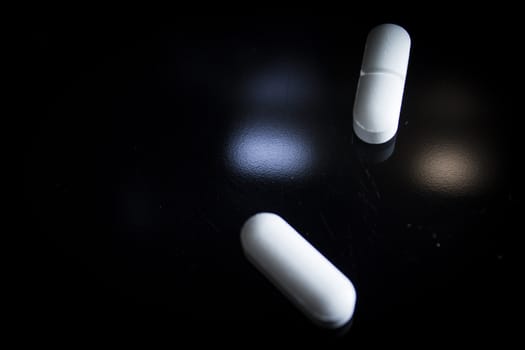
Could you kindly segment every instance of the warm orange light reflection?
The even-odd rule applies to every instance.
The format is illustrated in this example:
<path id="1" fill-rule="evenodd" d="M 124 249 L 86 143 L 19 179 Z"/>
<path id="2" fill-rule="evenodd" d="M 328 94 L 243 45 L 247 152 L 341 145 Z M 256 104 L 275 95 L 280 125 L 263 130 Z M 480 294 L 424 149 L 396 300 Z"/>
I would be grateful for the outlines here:
<path id="1" fill-rule="evenodd" d="M 483 158 L 478 149 L 462 144 L 433 144 L 425 147 L 415 159 L 413 167 L 415 180 L 426 190 L 450 194 L 463 194 L 475 192 L 483 185 L 490 172 Z"/>

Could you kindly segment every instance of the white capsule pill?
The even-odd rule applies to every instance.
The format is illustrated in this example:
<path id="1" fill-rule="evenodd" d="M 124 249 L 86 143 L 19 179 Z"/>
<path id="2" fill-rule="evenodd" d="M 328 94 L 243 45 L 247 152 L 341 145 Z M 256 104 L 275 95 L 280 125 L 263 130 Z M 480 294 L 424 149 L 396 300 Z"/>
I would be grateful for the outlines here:
<path id="1" fill-rule="evenodd" d="M 384 143 L 392 138 L 397 131 L 411 44 L 410 36 L 404 28 L 394 24 L 382 24 L 372 29 L 368 35 L 365 47 L 359 80 L 354 103 L 353 118 L 353 128 L 358 137 L 367 143 L 376 144 Z"/>
<path id="2" fill-rule="evenodd" d="M 253 216 L 246 221 L 241 230 L 241 241 L 245 254 L 250 261 L 301 310 L 317 324 L 331 328 L 335 328 L 345 325 L 353 316 L 356 300 L 356 291 L 350 280 L 283 219 L 278 215 L 270 213 L 260 213 Z"/>

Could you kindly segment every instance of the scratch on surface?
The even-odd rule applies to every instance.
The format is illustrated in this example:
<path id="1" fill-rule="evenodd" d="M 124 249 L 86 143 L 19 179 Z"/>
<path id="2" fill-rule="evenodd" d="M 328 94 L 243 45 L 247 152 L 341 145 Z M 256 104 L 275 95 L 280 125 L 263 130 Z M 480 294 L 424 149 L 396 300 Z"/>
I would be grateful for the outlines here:
<path id="1" fill-rule="evenodd" d="M 202 220 L 206 223 L 216 232 L 220 232 L 219 228 L 210 220 L 205 216 L 204 217 L 203 215 Z"/>
<path id="2" fill-rule="evenodd" d="M 335 239 L 335 236 L 333 232 L 330 228 L 322 212 L 320 212 L 320 216 L 323 223 L 331 238 L 334 239 Z"/>
<path id="3" fill-rule="evenodd" d="M 368 179 L 371 179 L 372 177 L 370 172 L 368 168 L 369 167 L 364 166 L 366 167 L 363 167 L 365 173 Z"/>

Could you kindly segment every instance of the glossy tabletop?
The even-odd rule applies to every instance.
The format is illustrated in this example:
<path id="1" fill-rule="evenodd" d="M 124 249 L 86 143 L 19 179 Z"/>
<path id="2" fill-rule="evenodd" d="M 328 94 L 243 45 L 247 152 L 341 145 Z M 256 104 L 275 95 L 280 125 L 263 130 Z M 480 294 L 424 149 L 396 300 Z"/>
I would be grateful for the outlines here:
<path id="1" fill-rule="evenodd" d="M 507 264 L 516 200 L 514 167 L 519 156 L 512 142 L 514 92 L 508 89 L 512 77 L 501 72 L 511 64 L 508 39 L 482 18 L 467 25 L 457 18 L 445 22 L 417 20 L 409 16 L 368 18 L 262 17 L 179 18 L 150 26 L 102 24 L 96 26 L 68 23 L 34 25 L 30 39 L 33 111 L 28 117 L 24 191 L 30 214 L 25 263 L 28 326 L 50 335 L 58 329 L 89 334 L 121 332 L 131 338 L 148 330 L 172 340 L 194 334 L 198 338 L 217 332 L 228 338 L 270 339 L 280 336 L 298 340 L 320 339 L 348 344 L 380 344 L 387 336 L 394 345 L 433 339 L 504 339 L 509 308 Z M 239 235 L 244 220 L 261 210 L 280 214 L 351 279 L 357 290 L 357 305 L 352 326 L 336 332 L 319 329 L 290 304 L 243 256 Z M 386 22 L 401 24 L 411 35 L 412 47 L 398 131 L 394 139 L 380 147 L 363 144 L 352 131 L 352 109 L 366 35 L 373 26 Z"/>

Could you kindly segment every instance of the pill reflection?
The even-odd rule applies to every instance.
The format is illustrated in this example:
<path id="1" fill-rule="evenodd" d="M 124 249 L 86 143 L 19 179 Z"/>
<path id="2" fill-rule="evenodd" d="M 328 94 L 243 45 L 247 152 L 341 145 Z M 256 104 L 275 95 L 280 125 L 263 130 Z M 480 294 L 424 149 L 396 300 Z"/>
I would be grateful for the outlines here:
<path id="1" fill-rule="evenodd" d="M 353 138 L 353 146 L 355 150 L 357 155 L 362 162 L 369 164 L 379 164 L 384 162 L 388 160 L 393 154 L 395 149 L 396 139 L 397 136 L 395 136 L 385 143 L 381 144 L 370 144 L 363 141 L 356 137 Z"/>

